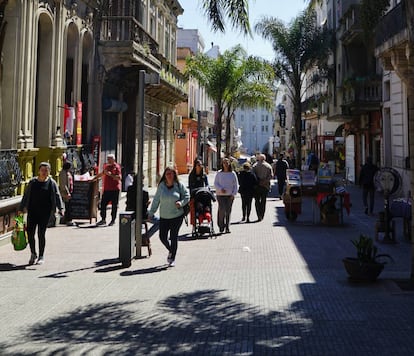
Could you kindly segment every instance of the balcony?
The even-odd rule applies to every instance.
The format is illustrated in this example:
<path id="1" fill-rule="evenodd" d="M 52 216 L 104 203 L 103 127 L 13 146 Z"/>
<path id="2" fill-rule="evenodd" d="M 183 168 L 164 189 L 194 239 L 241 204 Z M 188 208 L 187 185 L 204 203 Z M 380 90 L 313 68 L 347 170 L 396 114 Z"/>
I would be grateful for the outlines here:
<path id="1" fill-rule="evenodd" d="M 342 114 L 347 115 L 356 115 L 363 114 L 367 112 L 380 110 L 382 99 L 382 81 L 379 79 L 373 79 L 355 78 L 357 79 L 347 80 L 343 86 L 343 95 Z"/>
<path id="2" fill-rule="evenodd" d="M 328 105 L 328 94 L 324 94 L 320 93 L 321 94 L 314 95 L 310 97 L 309 97 L 301 103 L 301 109 L 304 114 L 306 118 L 310 118 L 314 116 L 326 115 L 328 110 L 327 111 Z"/>
<path id="3" fill-rule="evenodd" d="M 163 101 L 174 105 L 187 99 L 184 76 L 179 72 L 177 68 L 167 61 L 159 52 L 159 46 L 155 39 L 150 36 L 136 18 L 131 16 L 107 16 L 103 18 L 100 45 L 100 50 L 104 60 L 104 64 L 107 71 L 119 66 L 128 67 L 135 67 L 138 69 L 143 69 L 149 72 L 154 72 L 160 74 L 160 83 L 155 85 L 150 85 L 146 87 L 146 94 Z"/>
<path id="4" fill-rule="evenodd" d="M 404 37 L 404 32 L 407 28 L 407 23 L 405 6 L 405 2 L 403 1 L 400 3 L 384 16 L 383 16 L 376 29 L 376 35 L 375 39 L 376 47 L 382 47 L 388 41 L 392 40 L 395 36 Z"/>
<path id="5" fill-rule="evenodd" d="M 135 17 L 129 16 L 104 16 L 102 22 L 101 39 L 99 42 L 100 50 L 104 57 L 104 64 L 107 71 L 119 65 L 140 65 L 148 68 L 157 73 L 161 71 L 161 63 L 157 56 L 159 48 L 158 43 L 145 30 Z"/>
<path id="6" fill-rule="evenodd" d="M 341 19 L 342 28 L 343 32 L 340 39 L 344 45 L 348 45 L 354 42 L 362 42 L 362 37 L 363 31 L 360 20 L 360 7 L 355 5 L 351 5 Z"/>
<path id="7" fill-rule="evenodd" d="M 385 70 L 397 70 L 402 78 L 412 77 L 414 75 L 412 67 L 412 57 L 407 57 L 407 48 L 411 47 L 409 37 L 406 14 L 405 2 L 404 0 L 400 3 L 384 16 L 379 23 L 376 30 L 376 43 L 375 55 L 382 59 L 383 65 Z"/>
<path id="8" fill-rule="evenodd" d="M 167 63 L 161 63 L 162 68 L 160 72 L 160 84 L 154 85 L 150 85 L 146 87 L 146 94 L 153 97 L 174 105 L 187 100 L 187 90 L 184 76 L 176 67 Z"/>

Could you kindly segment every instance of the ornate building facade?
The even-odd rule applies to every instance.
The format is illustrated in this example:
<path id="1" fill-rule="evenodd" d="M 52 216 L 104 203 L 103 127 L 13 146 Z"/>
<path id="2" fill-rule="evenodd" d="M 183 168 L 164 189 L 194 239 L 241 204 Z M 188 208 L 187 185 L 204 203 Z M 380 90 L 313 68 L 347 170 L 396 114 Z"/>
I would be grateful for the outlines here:
<path id="1" fill-rule="evenodd" d="M 16 173 L 8 174 L 13 191 L 3 197 L 0 212 L 0 234 L 10 228 L 1 223 L 3 214 L 9 214 L 5 220 L 9 221 L 16 208 L 15 201 L 23 191 L 27 182 L 36 174 L 39 161 L 49 161 L 52 167 L 52 174 L 56 179 L 65 159 L 72 161 L 77 172 L 99 170 L 108 153 L 114 153 L 125 172 L 137 170 L 138 146 L 143 143 L 143 172 L 149 185 L 155 185 L 165 166 L 174 160 L 174 137 L 175 105 L 187 98 L 183 78 L 176 66 L 176 41 L 177 17 L 184 11 L 177 0 L 0 0 L 0 49 L 1 53 L 0 84 L 0 151 L 18 161 Z M 141 121 L 138 93 L 144 90 L 144 135 L 137 138 L 137 128 Z M 138 76 L 140 71 L 159 79 L 154 83 L 139 89 Z M 6 167 L 11 171 L 9 163 L 0 164 L 0 169 Z"/>

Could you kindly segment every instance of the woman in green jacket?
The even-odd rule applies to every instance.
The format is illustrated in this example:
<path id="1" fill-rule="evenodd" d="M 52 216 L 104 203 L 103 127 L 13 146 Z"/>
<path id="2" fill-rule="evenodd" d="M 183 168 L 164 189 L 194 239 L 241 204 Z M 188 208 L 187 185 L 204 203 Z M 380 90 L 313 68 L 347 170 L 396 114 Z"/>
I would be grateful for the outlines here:
<path id="1" fill-rule="evenodd" d="M 150 220 L 159 207 L 160 212 L 159 233 L 160 239 L 169 252 L 168 254 L 167 261 L 170 267 L 175 266 L 175 260 L 178 244 L 178 233 L 183 221 L 184 215 L 183 206 L 189 203 L 190 195 L 184 184 L 179 181 L 176 171 L 173 166 L 167 166 L 158 185 L 156 193 L 153 199 L 151 207 L 148 214 Z"/>

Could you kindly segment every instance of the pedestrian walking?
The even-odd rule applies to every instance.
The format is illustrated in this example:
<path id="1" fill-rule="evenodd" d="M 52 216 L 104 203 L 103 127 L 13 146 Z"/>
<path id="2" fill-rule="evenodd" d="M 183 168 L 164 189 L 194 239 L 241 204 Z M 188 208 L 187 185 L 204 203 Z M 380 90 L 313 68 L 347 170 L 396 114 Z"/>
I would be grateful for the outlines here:
<path id="1" fill-rule="evenodd" d="M 275 177 L 277 178 L 278 188 L 279 198 L 281 199 L 283 195 L 287 177 L 287 169 L 289 169 L 289 165 L 287 161 L 285 159 L 283 154 L 280 154 L 278 159 L 275 164 Z"/>
<path id="2" fill-rule="evenodd" d="M 132 184 L 128 188 L 126 196 L 126 211 L 134 211 L 136 214 L 137 192 L 137 178 L 138 178 L 136 174 L 134 174 Z M 141 186 L 142 192 L 142 219 L 143 221 L 148 219 L 148 207 L 150 203 L 149 195 L 148 190 L 143 186 L 143 181 L 146 177 L 142 176 L 142 182 Z"/>
<path id="3" fill-rule="evenodd" d="M 320 164 L 319 160 L 315 153 L 312 151 L 310 151 L 307 158 L 307 162 L 306 162 L 309 168 L 309 170 L 311 170 L 315 171 L 315 175 L 316 175 Z"/>
<path id="4" fill-rule="evenodd" d="M 71 208 L 70 204 L 73 191 L 73 177 L 71 171 L 72 164 L 69 162 L 64 162 L 62 169 L 59 174 L 59 191 L 65 206 L 65 211 L 63 219 L 63 223 L 71 227 L 73 224 L 71 216 Z"/>
<path id="5" fill-rule="evenodd" d="M 255 190 L 255 206 L 257 215 L 259 221 L 263 220 L 265 214 L 266 206 L 266 201 L 268 193 L 270 190 L 270 182 L 273 177 L 273 172 L 272 168 L 270 164 L 266 162 L 264 154 L 258 154 L 256 163 L 253 166 L 253 170 L 258 180 L 258 184 Z"/>
<path id="6" fill-rule="evenodd" d="M 148 214 L 150 220 L 159 207 L 160 218 L 159 225 L 159 236 L 161 241 L 168 251 L 167 261 L 170 267 L 174 267 L 175 263 L 178 244 L 178 233 L 183 221 L 184 215 L 183 206 L 189 203 L 190 195 L 184 184 L 179 181 L 177 173 L 173 166 L 167 166 L 164 171 L 159 183 Z"/>
<path id="7" fill-rule="evenodd" d="M 239 186 L 239 192 L 241 196 L 242 204 L 242 221 L 250 222 L 250 216 L 253 198 L 254 196 L 255 188 L 258 182 L 256 175 L 252 172 L 251 166 L 249 162 L 245 162 L 243 165 L 243 170 L 239 172 L 238 176 Z"/>
<path id="8" fill-rule="evenodd" d="M 188 185 L 190 190 L 190 194 L 194 194 L 194 193 L 198 188 L 207 187 L 209 186 L 208 179 L 207 175 L 204 172 L 204 168 L 202 163 L 201 160 L 196 159 L 194 162 L 193 168 L 190 173 L 189 176 L 188 181 Z"/>
<path id="9" fill-rule="evenodd" d="M 374 179 L 375 175 L 379 168 L 374 164 L 373 165 L 372 157 L 368 156 L 365 163 L 362 167 L 360 172 L 359 183 L 363 190 L 362 194 L 362 198 L 365 209 L 365 214 L 373 215 L 374 202 L 375 192 L 375 186 Z"/>
<path id="10" fill-rule="evenodd" d="M 39 265 L 44 263 L 44 254 L 46 242 L 46 233 L 47 227 L 50 217 L 56 213 L 57 208 L 60 215 L 63 215 L 63 204 L 57 183 L 49 176 L 51 168 L 49 162 L 41 162 L 39 166 L 38 176 L 30 180 L 26 189 L 19 207 L 18 215 L 27 211 L 27 234 L 31 252 L 31 256 L 29 261 L 29 265 L 33 265 L 36 260 Z M 36 226 L 39 243 L 39 258 L 37 259 L 35 236 Z"/>
<path id="11" fill-rule="evenodd" d="M 113 226 L 116 220 L 118 204 L 119 200 L 119 196 L 121 189 L 122 179 L 121 168 L 119 164 L 115 160 L 115 155 L 111 154 L 107 154 L 107 162 L 108 163 L 104 164 L 102 172 L 101 172 L 93 178 L 93 182 L 102 177 L 103 177 L 103 190 L 100 209 L 101 221 L 98 222 L 97 225 L 106 225 L 106 210 L 107 206 L 110 201 L 112 205 L 111 214 L 111 220 L 109 226 Z"/>
<path id="12" fill-rule="evenodd" d="M 124 183 L 124 191 L 126 191 L 127 192 L 129 187 L 133 184 L 134 179 L 136 175 L 134 172 L 130 172 L 126 175 Z"/>
<path id="13" fill-rule="evenodd" d="M 221 170 L 216 173 L 214 184 L 216 191 L 216 193 L 218 204 L 217 222 L 219 229 L 220 233 L 226 232 L 227 233 L 231 233 L 229 228 L 231 216 L 232 206 L 234 198 L 238 191 L 238 179 L 236 173 L 232 169 L 231 163 L 229 158 L 223 158 Z"/>
<path id="14" fill-rule="evenodd" d="M 209 187 L 208 178 L 204 172 L 204 168 L 200 159 L 195 159 L 193 167 L 189 175 L 188 182 L 190 193 L 191 198 L 189 203 L 190 207 L 190 221 L 193 226 L 195 226 L 196 208 L 194 205 L 194 196 L 196 192 L 199 188 Z"/>
<path id="15" fill-rule="evenodd" d="M 150 239 L 153 234 L 158 230 L 158 222 L 156 219 L 152 219 L 152 221 L 149 221 L 148 216 L 148 208 L 150 203 L 149 194 L 147 189 L 144 185 L 144 181 L 145 177 L 142 175 L 142 181 L 141 185 L 142 193 L 142 218 L 141 222 L 146 234 L 142 234 L 142 246 L 147 246 L 149 255 L 150 257 L 152 254 L 152 248 Z M 134 216 L 136 216 L 137 210 L 137 192 L 138 186 L 137 182 L 138 176 L 134 173 L 132 184 L 128 188 L 126 196 L 126 211 L 134 211 Z M 150 222 L 153 224 L 149 230 L 148 228 L 148 223 Z"/>

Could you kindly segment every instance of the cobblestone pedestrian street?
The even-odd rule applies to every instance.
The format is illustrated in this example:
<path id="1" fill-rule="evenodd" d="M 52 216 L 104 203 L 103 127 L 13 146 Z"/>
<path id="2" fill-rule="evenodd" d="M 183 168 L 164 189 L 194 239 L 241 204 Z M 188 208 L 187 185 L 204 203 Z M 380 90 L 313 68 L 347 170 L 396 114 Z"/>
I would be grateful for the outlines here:
<path id="1" fill-rule="evenodd" d="M 112 227 L 87 228 L 60 226 L 48 229 L 44 264 L 28 266 L 29 249 L 17 253 L 9 243 L 0 245 L 0 355 L 313 355 L 317 356 L 328 355 L 414 355 L 414 293 L 400 289 L 394 280 L 408 278 L 410 272 L 411 244 L 402 236 L 401 221 L 397 221 L 397 244 L 378 244 L 380 252 L 391 254 L 396 263 L 387 265 L 376 284 L 349 283 L 341 258 L 354 255 L 354 248 L 350 241 L 363 233 L 373 236 L 376 216 L 365 216 L 361 202 L 361 192 L 358 187 L 348 186 L 352 204 L 350 215 L 344 214 L 344 225 L 335 227 L 312 224 L 312 206 L 310 198 L 303 199 L 303 211 L 295 222 L 287 222 L 282 201 L 269 194 L 264 221 L 257 222 L 254 210 L 251 223 L 241 222 L 241 198 L 237 196 L 233 207 L 231 233 L 209 238 L 192 239 L 190 226 L 182 226 L 175 268 L 167 268 L 167 252 L 160 242 L 156 233 L 152 238 L 153 252 L 152 257 L 133 260 L 130 268 L 122 268 L 118 260 L 118 237 L 119 221 Z M 383 199 L 377 195 L 375 213 L 382 209 Z M 216 221 L 217 205 L 213 203 L 213 216 Z M 120 205 L 121 212 L 126 201 L 122 199 Z M 186 182 L 187 176 L 180 176 Z"/>

